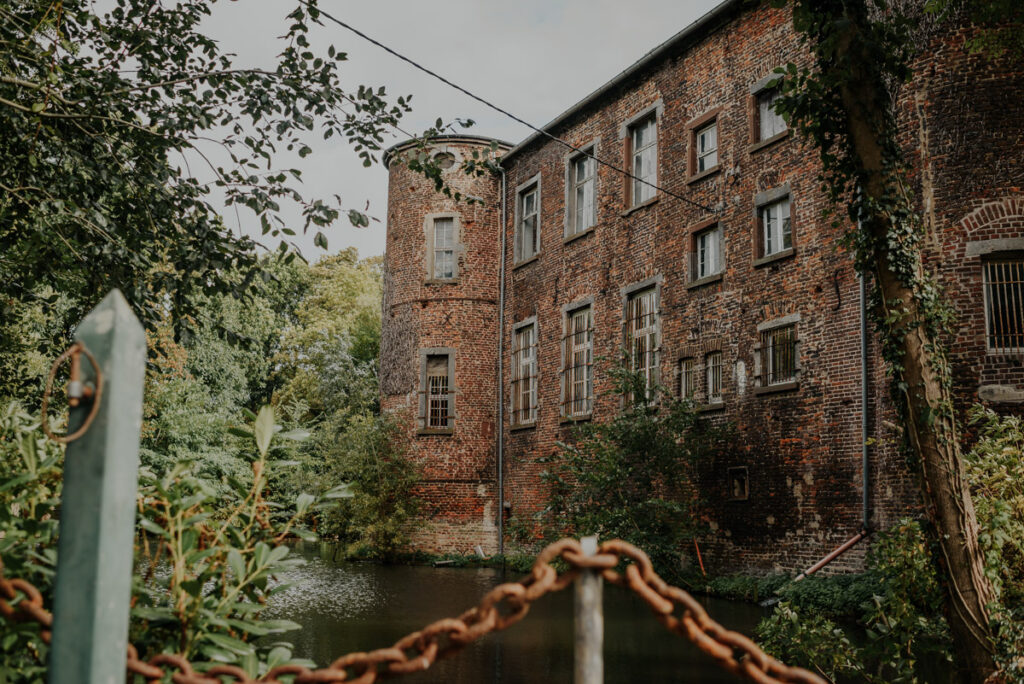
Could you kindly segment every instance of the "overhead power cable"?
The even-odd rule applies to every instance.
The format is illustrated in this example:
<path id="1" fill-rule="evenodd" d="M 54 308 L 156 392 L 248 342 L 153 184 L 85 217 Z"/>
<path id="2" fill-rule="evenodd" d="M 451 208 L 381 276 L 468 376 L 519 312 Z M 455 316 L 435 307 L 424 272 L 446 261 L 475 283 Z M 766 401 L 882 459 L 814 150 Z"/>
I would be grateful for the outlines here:
<path id="1" fill-rule="evenodd" d="M 606 167 L 631 179 L 651 187 L 681 201 L 713 214 L 719 214 L 719 211 L 646 180 L 566 141 L 479 96 L 377 40 L 320 8 L 311 6 L 309 0 L 298 1 L 327 19 L 421 71 L 489 108 L 525 126 L 535 132 Z"/>

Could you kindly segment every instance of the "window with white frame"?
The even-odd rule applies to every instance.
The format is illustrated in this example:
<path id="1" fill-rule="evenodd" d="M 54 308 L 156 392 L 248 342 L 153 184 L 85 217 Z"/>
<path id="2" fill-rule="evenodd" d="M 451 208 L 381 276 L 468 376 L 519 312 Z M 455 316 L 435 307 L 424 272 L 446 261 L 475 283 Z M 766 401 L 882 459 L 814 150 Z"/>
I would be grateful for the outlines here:
<path id="1" fill-rule="evenodd" d="M 790 200 L 788 196 L 760 206 L 758 212 L 761 236 L 762 257 L 771 256 L 792 248 L 792 234 L 790 216 Z"/>
<path id="2" fill-rule="evenodd" d="M 632 183 L 631 202 L 633 206 L 639 205 L 655 196 L 655 187 L 657 183 L 657 128 L 656 117 L 652 115 L 631 127 L 629 131 L 631 146 L 631 171 L 634 177 Z"/>
<path id="3" fill-rule="evenodd" d="M 706 354 L 705 360 L 705 382 L 707 398 L 707 403 L 712 404 L 722 402 L 722 353 L 717 351 Z"/>
<path id="4" fill-rule="evenodd" d="M 775 105 L 781 96 L 777 89 L 773 88 L 760 92 L 757 96 L 758 140 L 764 141 L 786 131 L 787 125 L 781 114 L 776 113 Z"/>
<path id="5" fill-rule="evenodd" d="M 590 306 L 584 306 L 566 313 L 565 334 L 563 341 L 562 401 L 562 415 L 569 418 L 589 415 L 593 408 L 593 382 L 592 373 L 593 339 L 592 311 Z"/>
<path id="6" fill-rule="evenodd" d="M 696 147 L 696 167 L 695 172 L 700 173 L 713 168 L 718 165 L 717 122 L 713 121 L 694 131 L 694 143 Z"/>
<path id="7" fill-rule="evenodd" d="M 516 252 L 518 261 L 526 260 L 536 255 L 540 249 L 540 225 L 539 221 L 540 203 L 540 197 L 539 184 L 535 183 L 519 192 L 517 200 L 517 206 L 518 222 L 516 228 Z"/>
<path id="8" fill-rule="evenodd" d="M 512 377 L 511 386 L 512 400 L 511 421 L 513 425 L 527 425 L 535 422 L 537 415 L 537 344 L 536 323 L 529 323 L 517 327 L 514 332 L 512 354 Z"/>
<path id="9" fill-rule="evenodd" d="M 691 280 L 698 280 L 716 275 L 722 271 L 724 266 L 723 250 L 722 246 L 723 236 L 721 225 L 716 225 L 693 234 L 693 267 L 691 273 Z"/>
<path id="10" fill-rule="evenodd" d="M 645 389 L 650 391 L 657 382 L 658 321 L 657 290 L 654 286 L 630 294 L 627 303 L 626 335 L 629 357 L 630 369 L 639 374 L 643 379 Z"/>
<path id="11" fill-rule="evenodd" d="M 452 429 L 454 417 L 454 403 L 452 353 L 427 353 L 422 357 L 421 378 L 421 425 L 427 431 L 447 431 Z"/>
<path id="12" fill-rule="evenodd" d="M 697 392 L 697 384 L 698 380 L 697 371 L 697 359 L 691 358 L 680 359 L 679 376 L 679 396 L 683 399 L 695 399 Z"/>
<path id="13" fill-rule="evenodd" d="M 1024 257 L 998 258 L 983 262 L 983 282 L 984 290 L 987 350 L 995 352 L 1024 352 Z"/>
<path id="14" fill-rule="evenodd" d="M 570 160 L 569 175 L 569 208 L 570 214 L 567 227 L 567 237 L 580 233 L 596 225 L 596 197 L 595 192 L 596 180 L 595 175 L 596 163 L 592 155 L 593 147 Z"/>
<path id="15" fill-rule="evenodd" d="M 762 386 L 768 386 L 796 381 L 797 365 L 797 342 L 795 325 L 784 325 L 762 331 L 760 343 Z"/>
<path id="16" fill-rule="evenodd" d="M 433 241 L 432 278 L 441 280 L 446 279 L 453 279 L 455 275 L 455 251 L 457 238 L 454 217 L 440 217 L 433 220 Z"/>

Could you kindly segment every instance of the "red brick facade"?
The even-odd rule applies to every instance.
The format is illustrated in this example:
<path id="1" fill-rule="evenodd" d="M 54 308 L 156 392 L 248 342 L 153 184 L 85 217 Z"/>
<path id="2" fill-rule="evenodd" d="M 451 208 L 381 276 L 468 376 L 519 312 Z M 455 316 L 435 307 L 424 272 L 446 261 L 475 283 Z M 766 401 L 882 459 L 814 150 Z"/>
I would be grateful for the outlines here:
<path id="1" fill-rule="evenodd" d="M 706 561 L 719 568 L 803 569 L 862 529 L 860 290 L 849 256 L 837 243 L 843 229 L 821 218 L 827 202 L 819 189 L 817 152 L 793 135 L 758 120 L 764 83 L 776 66 L 809 59 L 799 48 L 787 11 L 727 2 L 546 127 L 549 132 L 615 166 L 654 174 L 659 189 L 648 198 L 617 170 L 598 164 L 592 186 L 595 225 L 576 233 L 575 215 L 591 205 L 584 193 L 577 201 L 573 152 L 556 142 L 534 135 L 505 155 L 504 269 L 500 268 L 501 180 L 451 178 L 488 202 L 484 207 L 454 205 L 398 164 L 391 165 L 381 390 L 385 409 L 406 411 L 414 451 L 426 465 L 429 515 L 417 543 L 432 550 L 496 544 L 496 422 L 499 274 L 504 270 L 503 393 L 504 499 L 513 518 L 525 522 L 546 503 L 537 460 L 573 435 L 563 405 L 575 391 L 563 383 L 570 315 L 584 305 L 592 314 L 593 408 L 584 419 L 601 420 L 619 409 L 606 370 L 621 355 L 636 293 L 652 291 L 657 311 L 645 319 L 655 377 L 668 388 L 680 389 L 680 368 L 694 367 L 695 397 L 711 420 L 733 422 L 740 438 L 727 458 L 697 468 L 713 531 L 702 541 Z M 1024 234 L 1024 112 L 1004 104 L 1024 91 L 1021 72 L 966 56 L 962 34 L 952 34 L 936 45 L 908 92 L 901 116 L 935 235 L 931 255 L 962 317 L 953 355 L 961 402 L 997 398 L 1005 411 L 1020 405 L 1004 402 L 1024 390 L 1023 354 L 987 352 L 981 276 L 982 259 L 1020 249 Z M 916 488 L 894 445 L 885 371 L 868 333 L 869 524 L 877 530 L 917 507 Z M 418 435 L 415 414 L 420 349 L 455 349 L 456 418 L 453 435 Z M 424 217 L 439 210 L 463 212 L 466 245 L 458 283 L 426 284 Z M 536 419 L 511 421 L 517 325 L 528 322 L 536 333 Z M 539 243 L 534 240 L 527 195 L 539 194 Z M 714 123 L 716 156 L 697 146 L 698 137 Z M 836 569 L 858 567 L 863 545 L 836 562 Z M 648 144 L 649 120 L 657 131 L 653 154 Z M 973 143 L 964 131 L 987 134 Z M 966 77 L 984 71 L 988 80 Z"/>

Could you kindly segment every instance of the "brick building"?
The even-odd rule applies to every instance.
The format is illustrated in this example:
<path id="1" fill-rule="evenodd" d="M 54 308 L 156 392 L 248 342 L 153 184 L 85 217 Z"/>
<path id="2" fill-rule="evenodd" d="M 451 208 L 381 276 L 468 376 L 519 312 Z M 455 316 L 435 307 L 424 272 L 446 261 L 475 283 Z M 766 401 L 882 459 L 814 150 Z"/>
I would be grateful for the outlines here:
<path id="1" fill-rule="evenodd" d="M 398 145 L 385 156 L 390 173 L 381 366 L 383 408 L 403 416 L 414 455 L 424 466 L 426 514 L 415 532 L 415 546 L 430 550 L 498 549 L 499 499 L 508 515 L 527 520 L 546 502 L 537 457 L 550 454 L 580 420 L 601 420 L 619 410 L 604 360 L 626 356 L 650 379 L 694 399 L 708 419 L 735 424 L 739 438 L 727 458 L 699 465 L 698 479 L 713 527 L 702 543 L 707 559 L 719 567 L 803 570 L 863 528 L 882 528 L 917 506 L 916 486 L 896 450 L 885 374 L 872 334 L 862 335 L 862 288 L 839 238 L 846 228 L 821 217 L 828 203 L 819 188 L 817 151 L 803 143 L 770 108 L 772 69 L 789 62 L 806 63 L 787 10 L 727 0 L 543 128 L 587 155 L 537 133 L 515 146 L 500 144 L 502 176 L 471 179 L 457 172 L 459 158 L 491 140 L 458 135 L 436 141 L 435 153 L 452 163 L 448 183 L 484 204 L 457 204 L 434 191 L 432 184 L 395 161 L 410 145 Z M 966 53 L 964 28 L 934 38 L 900 104 L 900 119 L 930 235 L 927 252 L 961 317 L 952 345 L 959 402 L 964 406 L 979 399 L 1013 412 L 1024 402 L 1024 148 L 1024 73 L 1019 63 L 988 61 Z M 862 544 L 835 565 L 855 568 L 863 558 Z"/>

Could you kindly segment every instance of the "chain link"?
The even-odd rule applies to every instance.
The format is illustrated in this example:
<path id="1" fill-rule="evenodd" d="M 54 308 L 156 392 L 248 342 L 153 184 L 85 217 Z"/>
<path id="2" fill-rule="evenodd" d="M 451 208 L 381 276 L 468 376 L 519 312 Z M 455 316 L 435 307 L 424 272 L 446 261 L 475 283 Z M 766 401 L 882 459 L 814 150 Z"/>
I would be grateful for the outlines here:
<path id="1" fill-rule="evenodd" d="M 745 679 L 764 684 L 826 684 L 822 678 L 806 670 L 787 666 L 762 651 L 752 640 L 717 623 L 689 593 L 670 585 L 657 575 L 646 553 L 621 539 L 603 542 L 595 555 L 585 556 L 577 539 L 564 539 L 547 546 L 536 558 L 531 573 L 518 582 L 500 584 L 485 595 L 478 604 L 456 618 L 444 618 L 400 639 L 393 646 L 368 652 L 350 653 L 334 660 L 328 667 L 314 670 L 298 665 L 280 665 L 254 680 L 242 668 L 219 664 L 200 673 L 182 655 L 158 654 L 143 662 L 133 645 L 128 647 L 127 671 L 155 684 L 168 678 L 176 684 L 219 684 L 223 682 L 281 684 L 281 676 L 292 676 L 294 684 L 373 684 L 382 675 L 397 675 L 426 670 L 436 661 L 450 656 L 486 634 L 503 630 L 525 617 L 535 600 L 568 587 L 584 569 L 597 570 L 607 582 L 631 589 L 647 603 L 657 618 L 668 630 L 689 640 L 725 669 Z M 5 578 L 0 560 L 0 615 L 11 621 L 35 621 L 43 627 L 42 638 L 49 643 L 53 616 L 43 608 L 40 592 L 26 580 Z M 551 563 L 559 558 L 567 563 L 570 569 L 559 575 Z"/>

